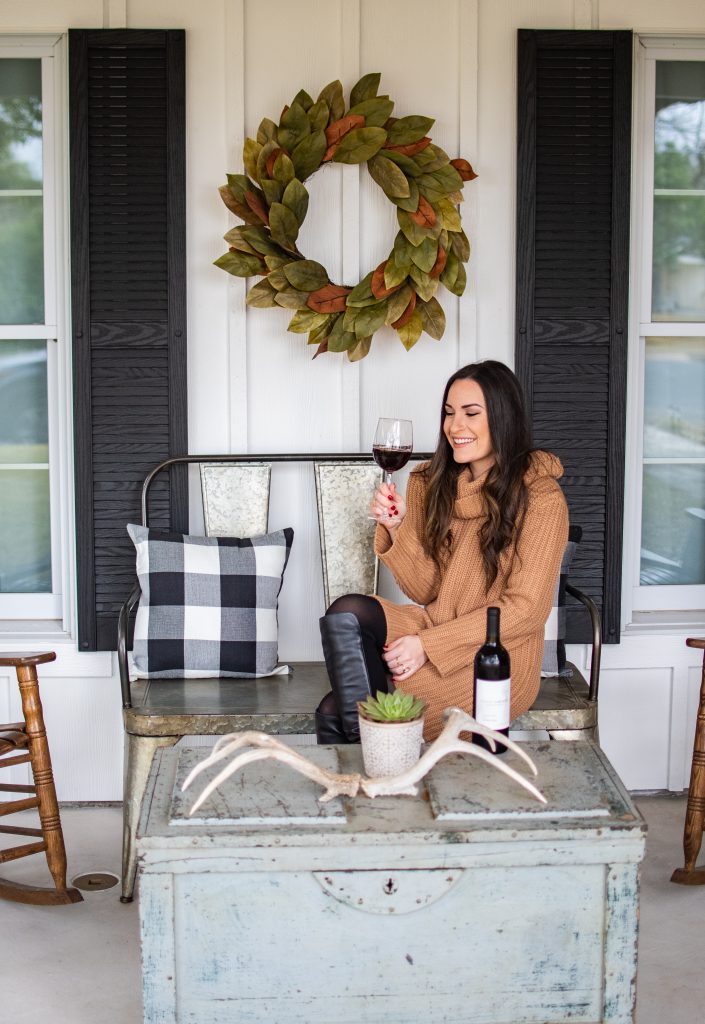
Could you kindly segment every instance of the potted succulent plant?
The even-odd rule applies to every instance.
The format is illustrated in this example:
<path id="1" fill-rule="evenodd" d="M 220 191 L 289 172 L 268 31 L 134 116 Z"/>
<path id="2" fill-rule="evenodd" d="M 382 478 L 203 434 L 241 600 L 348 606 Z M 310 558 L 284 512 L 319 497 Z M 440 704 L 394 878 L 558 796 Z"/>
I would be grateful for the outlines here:
<path id="1" fill-rule="evenodd" d="M 370 777 L 380 777 L 397 775 L 413 766 L 420 757 L 426 703 L 410 694 L 398 689 L 390 693 L 378 691 L 375 697 L 370 697 L 363 702 L 358 702 L 358 710 L 363 761 L 366 774 Z"/>

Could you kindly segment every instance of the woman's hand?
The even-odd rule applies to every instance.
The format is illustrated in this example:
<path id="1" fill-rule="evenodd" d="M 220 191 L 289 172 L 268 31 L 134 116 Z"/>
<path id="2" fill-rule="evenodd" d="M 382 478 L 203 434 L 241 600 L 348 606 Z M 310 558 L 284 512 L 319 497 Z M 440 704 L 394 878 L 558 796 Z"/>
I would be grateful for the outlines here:
<path id="1" fill-rule="evenodd" d="M 406 635 L 385 646 L 383 657 L 394 679 L 395 684 L 404 681 L 413 675 L 428 659 L 421 641 L 417 635 Z"/>
<path id="2" fill-rule="evenodd" d="M 394 483 L 388 484 L 382 482 L 374 495 L 370 508 L 370 515 L 379 523 L 385 526 L 391 535 L 401 523 L 406 513 L 406 503 L 403 496 L 398 493 Z"/>

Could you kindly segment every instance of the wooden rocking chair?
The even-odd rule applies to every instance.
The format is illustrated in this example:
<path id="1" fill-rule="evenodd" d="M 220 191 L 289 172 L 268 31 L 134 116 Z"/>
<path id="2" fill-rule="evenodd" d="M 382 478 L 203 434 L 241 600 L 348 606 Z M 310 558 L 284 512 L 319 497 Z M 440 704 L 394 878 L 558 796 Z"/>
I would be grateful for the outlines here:
<path id="1" fill-rule="evenodd" d="M 45 853 L 49 870 L 54 880 L 54 889 L 19 883 L 0 878 L 0 898 L 35 905 L 56 905 L 80 902 L 83 898 L 77 889 L 67 887 L 66 880 L 67 863 L 63 837 L 39 690 L 36 665 L 56 660 L 54 651 L 35 654 L 0 654 L 0 666 L 15 667 L 20 690 L 24 721 L 0 726 L 0 769 L 26 763 L 31 763 L 34 784 L 0 784 L 0 791 L 30 794 L 0 804 L 0 818 L 36 806 L 40 820 L 40 828 L 0 824 L 0 833 L 36 837 L 40 840 L 0 850 L 0 864 L 37 853 Z"/>

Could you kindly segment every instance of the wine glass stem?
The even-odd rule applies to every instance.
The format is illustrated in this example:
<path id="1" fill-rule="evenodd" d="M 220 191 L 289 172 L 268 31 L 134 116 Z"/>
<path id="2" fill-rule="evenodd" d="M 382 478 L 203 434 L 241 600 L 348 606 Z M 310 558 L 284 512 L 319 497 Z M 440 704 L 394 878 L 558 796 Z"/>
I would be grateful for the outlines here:
<path id="1" fill-rule="evenodd" d="M 392 484 L 392 473 L 389 471 L 385 471 L 385 482 L 388 486 Z"/>

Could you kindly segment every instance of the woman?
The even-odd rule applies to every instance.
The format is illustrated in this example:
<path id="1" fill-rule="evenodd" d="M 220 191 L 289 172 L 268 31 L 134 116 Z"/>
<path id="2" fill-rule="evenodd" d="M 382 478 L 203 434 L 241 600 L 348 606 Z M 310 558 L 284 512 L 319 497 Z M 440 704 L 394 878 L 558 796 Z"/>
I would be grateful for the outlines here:
<path id="1" fill-rule="evenodd" d="M 501 608 L 501 641 L 510 653 L 512 668 L 511 709 L 512 719 L 532 706 L 539 688 L 544 626 L 550 611 L 568 531 L 567 507 L 557 480 L 563 469 L 555 455 L 532 449 L 530 428 L 518 379 L 504 364 L 489 360 L 466 366 L 451 376 L 444 391 L 439 439 L 433 458 L 410 475 L 405 501 L 393 485 L 380 484 L 370 510 L 376 520 L 375 551 L 413 604 L 400 605 L 382 598 L 348 595 L 335 601 L 320 622 L 324 654 L 332 688 L 316 712 L 318 742 L 356 742 L 359 738 L 356 701 L 392 683 L 428 702 L 424 738 L 431 740 L 441 731 L 443 710 L 450 705 L 473 711 L 473 660 L 485 638 L 487 606 Z"/>

